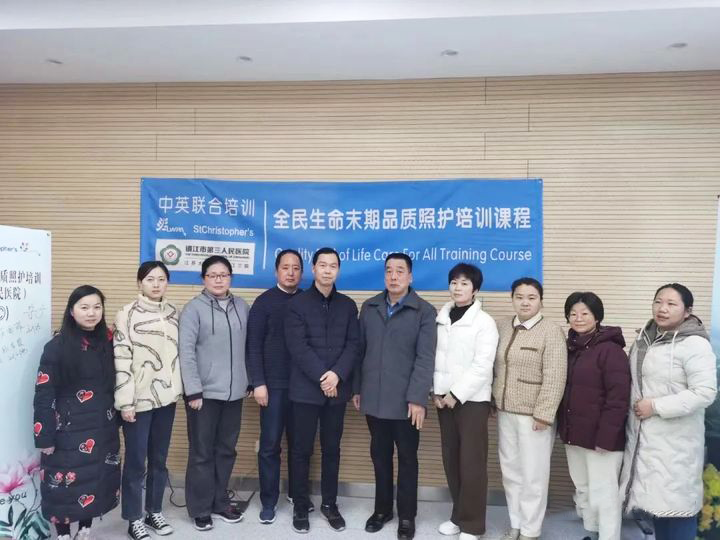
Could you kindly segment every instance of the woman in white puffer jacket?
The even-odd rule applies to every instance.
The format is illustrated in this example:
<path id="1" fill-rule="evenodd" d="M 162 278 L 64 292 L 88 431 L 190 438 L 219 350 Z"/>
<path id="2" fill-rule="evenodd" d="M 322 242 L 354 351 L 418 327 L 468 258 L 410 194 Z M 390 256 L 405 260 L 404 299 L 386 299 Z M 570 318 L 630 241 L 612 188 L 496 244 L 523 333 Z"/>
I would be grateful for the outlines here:
<path id="1" fill-rule="evenodd" d="M 701 321 L 692 314 L 693 294 L 683 285 L 672 283 L 658 288 L 653 303 L 653 317 L 641 331 L 630 352 L 632 384 L 630 413 L 627 424 L 627 441 L 621 480 L 621 493 L 626 511 L 641 510 L 653 516 L 656 540 L 692 540 L 696 537 L 697 515 L 703 504 L 702 474 L 704 450 L 704 409 L 714 401 L 716 394 L 716 359 Z"/>
<path id="2" fill-rule="evenodd" d="M 453 505 L 451 519 L 441 524 L 438 529 L 441 534 L 449 535 L 460 534 L 460 540 L 474 540 L 485 532 L 487 485 L 488 422 L 490 406 L 494 362 L 498 340 L 498 332 L 494 320 L 482 310 L 480 302 L 475 297 L 482 283 L 482 273 L 476 266 L 460 263 L 449 272 L 448 281 L 452 300 L 444 305 L 436 318 L 438 334 L 433 389 L 441 431 L 442 457 Z"/>

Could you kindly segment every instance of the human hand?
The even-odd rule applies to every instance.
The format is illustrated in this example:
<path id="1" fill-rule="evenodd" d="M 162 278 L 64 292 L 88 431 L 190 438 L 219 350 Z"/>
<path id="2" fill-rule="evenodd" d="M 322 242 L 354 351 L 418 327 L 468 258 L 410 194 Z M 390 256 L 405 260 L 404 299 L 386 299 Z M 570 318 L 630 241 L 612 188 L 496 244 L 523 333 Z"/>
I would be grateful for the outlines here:
<path id="1" fill-rule="evenodd" d="M 203 400 L 202 398 L 197 398 L 199 399 L 192 400 L 188 402 L 189 407 L 195 410 L 199 410 L 202 408 Z"/>
<path id="2" fill-rule="evenodd" d="M 426 412 L 424 406 L 412 403 L 408 403 L 408 412 L 407 417 L 411 419 L 411 424 L 416 427 L 417 430 L 421 430 L 425 416 Z"/>
<path id="3" fill-rule="evenodd" d="M 330 370 L 329 370 L 324 373 L 320 379 L 321 388 L 326 395 L 328 394 L 328 391 L 335 389 L 339 382 L 339 378 L 337 374 Z"/>
<path id="4" fill-rule="evenodd" d="M 457 401 L 452 395 L 449 391 L 443 398 L 444 405 L 445 404 L 448 408 L 453 409 L 457 403 Z"/>
<path id="5" fill-rule="evenodd" d="M 633 408 L 636 415 L 639 419 L 643 420 L 648 418 L 654 415 L 653 400 L 648 398 L 643 398 L 635 403 Z"/>
<path id="6" fill-rule="evenodd" d="M 354 394 L 352 398 L 352 402 L 356 410 L 360 411 L 360 394 Z"/>
<path id="7" fill-rule="evenodd" d="M 433 402 L 438 409 L 441 409 L 445 407 L 445 403 L 443 400 L 443 396 L 435 394 L 433 396 Z"/>
<path id="8" fill-rule="evenodd" d="M 253 396 L 258 405 L 265 408 L 268 404 L 268 391 L 266 385 L 261 385 L 256 387 L 255 387 L 253 392 Z"/>
<path id="9" fill-rule="evenodd" d="M 133 408 L 131 409 L 122 410 L 121 413 L 122 420 L 126 422 L 132 423 L 136 421 L 135 414 L 135 409 Z"/>
<path id="10" fill-rule="evenodd" d="M 537 420 L 534 420 L 532 428 L 533 431 L 543 431 L 547 429 L 548 429 L 549 425 L 544 423 Z"/>
<path id="11" fill-rule="evenodd" d="M 50 455 L 54 453 L 55 447 L 53 446 L 51 447 L 41 449 L 41 452 L 46 455 Z"/>

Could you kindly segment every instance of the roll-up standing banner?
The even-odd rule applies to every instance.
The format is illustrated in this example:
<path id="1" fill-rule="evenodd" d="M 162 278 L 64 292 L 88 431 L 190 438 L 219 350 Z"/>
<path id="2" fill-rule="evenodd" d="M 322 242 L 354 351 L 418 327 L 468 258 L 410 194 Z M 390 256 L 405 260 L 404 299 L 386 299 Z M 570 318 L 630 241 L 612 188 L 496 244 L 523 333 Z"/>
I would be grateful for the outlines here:
<path id="1" fill-rule="evenodd" d="M 41 516 L 39 483 L 40 467 L 39 452 L 34 449 L 33 399 L 39 361 L 44 346 L 51 337 L 51 242 L 50 233 L 46 231 L 4 226 L 0 226 L 0 411 L 4 412 L 0 426 L 0 537 L 27 540 L 50 538 L 49 523 Z"/>

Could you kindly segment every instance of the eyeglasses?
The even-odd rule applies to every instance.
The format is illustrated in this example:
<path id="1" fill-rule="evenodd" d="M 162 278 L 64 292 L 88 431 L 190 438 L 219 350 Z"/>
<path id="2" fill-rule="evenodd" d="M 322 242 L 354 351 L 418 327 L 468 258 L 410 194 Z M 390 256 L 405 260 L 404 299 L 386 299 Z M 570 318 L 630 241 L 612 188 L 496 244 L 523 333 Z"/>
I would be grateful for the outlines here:
<path id="1" fill-rule="evenodd" d="M 222 274 L 206 274 L 206 278 L 212 281 L 221 280 L 225 280 L 232 276 L 230 275 L 232 274 L 224 273 Z"/>

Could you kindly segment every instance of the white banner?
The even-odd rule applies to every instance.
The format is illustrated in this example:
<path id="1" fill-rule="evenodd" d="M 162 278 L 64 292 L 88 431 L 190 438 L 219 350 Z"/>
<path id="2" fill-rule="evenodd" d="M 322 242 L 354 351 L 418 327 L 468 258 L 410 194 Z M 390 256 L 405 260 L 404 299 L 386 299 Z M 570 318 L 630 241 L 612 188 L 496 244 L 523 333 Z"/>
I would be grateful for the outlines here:
<path id="1" fill-rule="evenodd" d="M 713 290 L 711 320 L 711 340 L 716 357 L 720 360 L 720 197 L 718 197 L 718 218 L 716 232 L 715 262 L 714 271 Z"/>
<path id="2" fill-rule="evenodd" d="M 49 525 L 42 517 L 40 511 L 39 466 L 39 453 L 34 449 L 33 430 L 33 398 L 39 360 L 44 346 L 51 337 L 51 235 L 46 231 L 0 226 L 0 407 L 3 417 L 0 427 L 0 526 L 0 537 L 27 540 L 50 538 Z"/>

